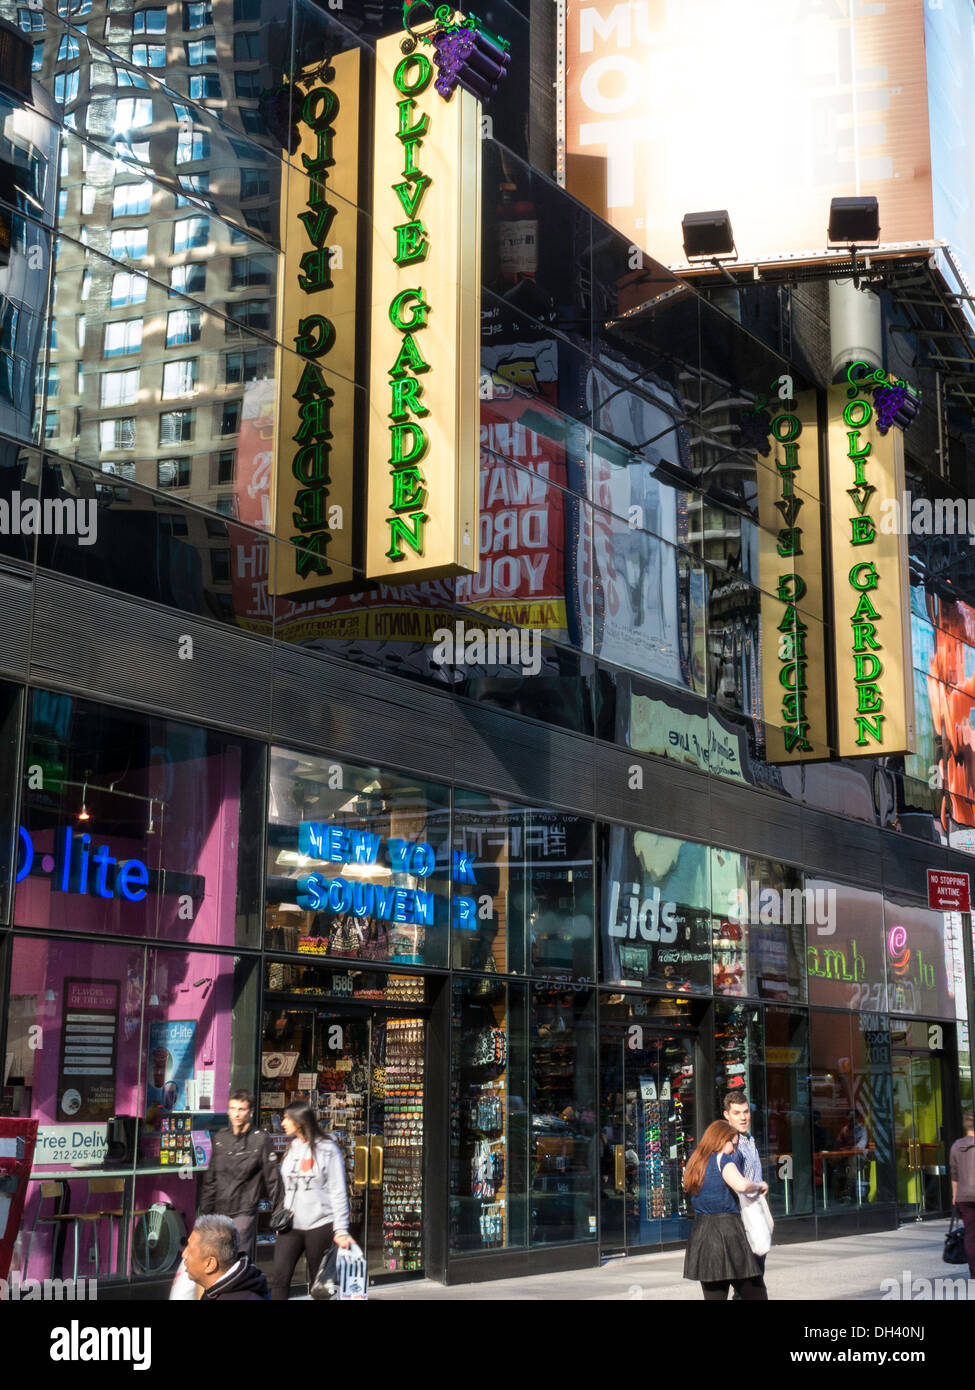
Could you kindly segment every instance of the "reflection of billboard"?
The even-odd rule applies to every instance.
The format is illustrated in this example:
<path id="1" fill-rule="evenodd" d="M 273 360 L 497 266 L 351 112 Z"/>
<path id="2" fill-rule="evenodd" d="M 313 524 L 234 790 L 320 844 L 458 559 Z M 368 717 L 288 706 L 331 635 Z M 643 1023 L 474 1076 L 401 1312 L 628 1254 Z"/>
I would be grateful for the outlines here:
<path id="1" fill-rule="evenodd" d="M 789 0 L 691 0 L 665 5 L 645 0 L 566 0 L 563 165 L 567 187 L 591 204 L 604 197 L 600 211 L 631 240 L 668 264 L 682 263 L 681 218 L 686 212 L 728 207 L 742 260 L 824 248 L 830 198 L 869 193 L 879 197 L 884 244 L 929 240 L 934 236 L 923 0 L 830 5 Z M 940 7 L 928 17 L 928 29 L 941 23 Z"/>
<path id="2" fill-rule="evenodd" d="M 561 438 L 565 430 L 554 408 L 558 382 L 558 347 L 552 338 L 535 342 L 496 344 L 481 348 L 482 371 L 491 374 L 492 396 L 481 405 L 480 542 L 478 573 L 457 579 L 457 601 L 502 623 L 541 630 L 567 640 L 566 565 L 567 523 L 571 515 L 566 496 L 566 453 Z M 505 467 L 504 459 L 520 465 L 520 471 Z M 534 427 L 522 422 L 525 414 Z M 551 420 L 548 433 L 543 422 Z"/>
<path id="3" fill-rule="evenodd" d="M 603 847 L 601 931 L 602 975 L 605 982 L 635 985 L 650 983 L 668 992 L 701 993 L 710 990 L 711 978 L 708 854 L 706 846 L 652 833 L 613 825 L 605 830 Z"/>

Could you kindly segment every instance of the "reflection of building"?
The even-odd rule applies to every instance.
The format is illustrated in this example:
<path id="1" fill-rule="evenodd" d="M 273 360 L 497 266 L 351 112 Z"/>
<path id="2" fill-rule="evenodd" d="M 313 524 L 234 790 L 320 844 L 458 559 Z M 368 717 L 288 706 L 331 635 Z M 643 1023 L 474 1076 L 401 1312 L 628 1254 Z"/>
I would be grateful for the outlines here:
<path id="1" fill-rule="evenodd" d="M 285 1104 L 306 1097 L 343 1144 L 353 1182 L 353 1218 L 375 1275 L 423 1272 L 452 1281 L 558 1266 L 683 1238 L 682 1164 L 725 1087 L 748 1091 L 778 1219 L 796 1239 L 942 1210 L 937 1126 L 950 1137 L 969 1086 L 970 939 L 925 904 L 924 869 L 968 865 L 975 793 L 968 764 L 975 600 L 961 569 L 942 574 L 944 538 L 915 538 L 914 666 L 929 718 L 915 755 L 796 767 L 765 762 L 757 482 L 770 457 L 760 401 L 780 373 L 812 395 L 831 381 L 826 288 L 740 290 L 741 323 L 639 252 L 547 178 L 544 41 L 500 0 L 493 21 L 535 59 L 533 80 L 503 90 L 484 157 L 480 565 L 476 575 L 372 588 L 360 573 L 309 602 L 269 597 L 268 503 L 277 402 L 276 343 L 284 78 L 352 45 L 398 25 L 397 6 L 374 4 L 349 15 L 301 0 L 106 6 L 81 0 L 61 13 L 7 7 L 35 49 L 32 99 L 2 127 L 24 171 L 50 160 L 43 198 L 17 196 L 6 295 L 19 308 L 17 357 L 36 400 L 0 414 L 0 501 L 30 489 L 97 502 L 97 540 L 0 533 L 0 937 L 6 974 L 1 1112 L 40 1119 L 40 1171 L 75 1215 L 119 1206 L 127 1215 L 79 1229 L 83 1264 L 97 1237 L 102 1295 L 127 1281 L 165 1283 L 196 1194 L 170 1171 L 205 1167 L 209 1131 L 234 1085 L 258 1091 L 260 1121 L 278 1135 Z M 964 489 L 973 422 L 961 408 L 940 412 L 933 359 L 918 351 L 924 406 L 905 442 L 914 475 Z M 433 633 L 456 623 L 529 628 L 544 636 L 537 675 L 508 663 L 436 665 Z M 73 1230 L 61 1252 L 36 1181 L 26 1210 L 32 1272 L 71 1271 Z M 27 248 L 58 219 L 56 277 L 10 292 Z M 28 1044 L 35 1017 L 54 1041 L 39 1055 Z M 881 289 L 891 322 L 904 310 L 895 284 Z M 95 1029 L 93 1061 L 78 1056 L 80 1026 Z M 882 346 L 891 370 L 909 372 L 894 338 Z M 165 1236 L 149 1241 L 150 1208 L 162 1203 Z M 62 1124 L 80 1137 L 55 1165 Z M 113 1173 L 112 1201 L 90 1183 Z"/>

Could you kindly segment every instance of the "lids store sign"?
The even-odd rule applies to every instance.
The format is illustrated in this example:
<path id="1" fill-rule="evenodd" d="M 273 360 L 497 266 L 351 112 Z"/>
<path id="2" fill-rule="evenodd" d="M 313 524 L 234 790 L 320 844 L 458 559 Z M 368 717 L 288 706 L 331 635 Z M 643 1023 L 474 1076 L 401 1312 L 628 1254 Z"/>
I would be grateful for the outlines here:
<path id="1" fill-rule="evenodd" d="M 412 580 L 478 570 L 480 235 L 480 102 L 460 88 L 446 101 L 436 92 L 433 65 L 422 49 L 403 53 L 402 34 L 377 43 L 374 145 L 370 406 L 366 568 L 369 578 Z"/>

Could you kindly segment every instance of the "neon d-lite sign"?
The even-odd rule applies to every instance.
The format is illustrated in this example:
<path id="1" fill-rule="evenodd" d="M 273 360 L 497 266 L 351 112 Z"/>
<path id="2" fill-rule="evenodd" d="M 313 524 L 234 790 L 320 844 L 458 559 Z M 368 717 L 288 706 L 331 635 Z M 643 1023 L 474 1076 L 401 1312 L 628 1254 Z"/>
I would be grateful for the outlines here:
<path id="1" fill-rule="evenodd" d="M 357 878 L 349 879 L 314 873 L 297 878 L 297 905 L 306 910 L 424 926 L 434 925 L 435 894 L 425 887 L 411 889 L 372 883 Z M 382 837 L 376 833 L 316 822 L 299 823 L 299 854 L 325 862 L 361 865 L 378 865 Z M 429 843 L 391 838 L 386 841 L 390 868 L 394 873 L 410 875 L 424 884 L 436 871 L 436 853 Z M 476 899 L 465 895 L 454 895 L 452 902 L 453 926 L 460 929 L 476 929 Z M 453 850 L 452 882 L 476 885 L 471 855 Z"/>
<path id="2" fill-rule="evenodd" d="M 78 834 L 68 826 L 57 834 L 57 856 L 46 853 L 36 862 L 42 874 L 51 875 L 51 891 L 78 894 L 87 894 L 107 900 L 118 899 L 130 902 L 139 902 L 146 898 L 149 881 L 148 865 L 138 859 L 118 860 L 110 854 L 110 847 L 106 842 L 91 850 L 92 836 L 87 833 Z M 35 850 L 30 833 L 22 825 L 19 830 L 21 858 L 15 881 L 21 883 L 35 868 Z"/>

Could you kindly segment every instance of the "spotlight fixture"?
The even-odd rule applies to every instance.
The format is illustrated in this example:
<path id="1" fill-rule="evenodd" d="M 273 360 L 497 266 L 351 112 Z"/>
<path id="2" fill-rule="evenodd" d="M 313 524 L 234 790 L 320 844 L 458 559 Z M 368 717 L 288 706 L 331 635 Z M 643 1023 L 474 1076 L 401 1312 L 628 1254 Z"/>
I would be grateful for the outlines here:
<path id="1" fill-rule="evenodd" d="M 853 285 L 858 289 L 860 284 L 857 257 L 858 250 L 879 246 L 879 209 L 877 197 L 838 197 L 831 200 L 827 235 L 828 247 L 848 246 L 851 256 Z"/>
<path id="2" fill-rule="evenodd" d="M 685 214 L 682 220 L 683 246 L 686 258 L 689 262 L 705 260 L 719 265 L 721 259 L 737 260 L 737 253 L 729 214 L 726 209 Z"/>
<path id="3" fill-rule="evenodd" d="M 827 234 L 829 246 L 850 246 L 860 249 L 879 246 L 879 207 L 877 197 L 836 197 L 831 200 Z"/>

